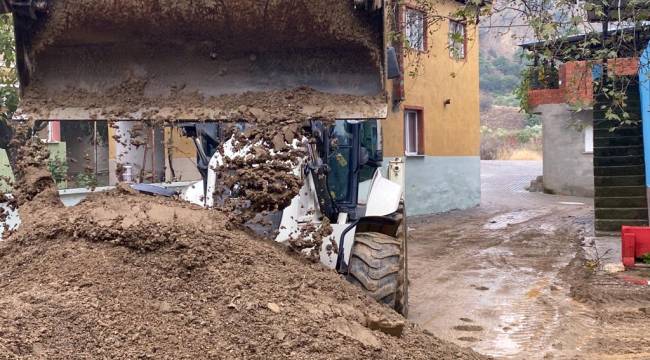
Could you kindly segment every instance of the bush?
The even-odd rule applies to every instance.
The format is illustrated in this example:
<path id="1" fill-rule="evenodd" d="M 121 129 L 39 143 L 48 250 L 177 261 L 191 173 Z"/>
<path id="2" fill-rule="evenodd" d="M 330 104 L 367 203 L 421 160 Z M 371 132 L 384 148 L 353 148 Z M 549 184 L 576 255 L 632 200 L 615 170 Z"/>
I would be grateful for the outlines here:
<path id="1" fill-rule="evenodd" d="M 542 142 L 542 125 L 536 125 L 517 130 L 508 130 L 499 128 L 493 129 L 486 126 L 481 126 L 481 160 L 535 160 L 541 158 Z"/>
<path id="2" fill-rule="evenodd" d="M 480 111 L 483 112 L 491 110 L 494 104 L 494 99 L 491 95 L 483 93 L 481 93 L 480 100 Z"/>

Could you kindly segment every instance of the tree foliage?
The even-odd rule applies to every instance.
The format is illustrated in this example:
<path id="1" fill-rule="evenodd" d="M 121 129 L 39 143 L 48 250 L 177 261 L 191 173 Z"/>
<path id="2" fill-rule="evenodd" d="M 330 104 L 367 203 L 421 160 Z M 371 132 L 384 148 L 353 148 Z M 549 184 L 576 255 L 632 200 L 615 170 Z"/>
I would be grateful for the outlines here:
<path id="1" fill-rule="evenodd" d="M 509 21 L 503 28 L 504 32 L 516 28 L 523 27 L 528 31 L 518 34 L 522 42 L 528 42 L 531 50 L 532 66 L 524 74 L 529 77 L 523 80 L 523 84 L 534 88 L 547 82 L 546 86 L 558 85 L 557 74 L 553 73 L 559 64 L 571 61 L 585 61 L 588 70 L 598 67 L 601 75 L 595 82 L 595 97 L 605 104 L 600 110 L 605 110 L 607 119 L 627 123 L 631 121 L 627 109 L 627 89 L 630 83 L 624 76 L 615 72 L 616 58 L 638 58 L 650 39 L 650 27 L 648 21 L 650 17 L 650 0 L 589 0 L 585 1 L 563 0 L 497 0 L 494 5 L 493 13 L 505 12 L 509 13 Z M 522 107 L 526 108 L 524 92 L 521 88 Z M 592 71 L 581 75 L 592 77 Z M 579 81 L 582 79 L 566 79 L 566 81 Z M 585 104 L 579 104 L 580 109 Z"/>
<path id="2" fill-rule="evenodd" d="M 483 97 L 494 99 L 494 104 L 502 106 L 518 106 L 517 100 L 514 94 L 521 82 L 521 74 L 526 68 L 526 59 L 522 57 L 520 53 L 517 53 L 512 56 L 506 56 L 487 50 L 481 49 L 479 62 L 480 72 L 480 86 Z"/>
<path id="3" fill-rule="evenodd" d="M 605 110 L 611 120 L 629 121 L 629 116 L 626 112 L 628 82 L 619 80 L 616 72 L 610 68 L 617 58 L 638 57 L 645 48 L 650 37 L 650 0 L 495 0 L 487 3 L 481 0 L 470 0 L 451 14 L 440 13 L 442 0 L 416 0 L 408 2 L 425 11 L 430 31 L 437 31 L 437 24 L 446 19 L 462 19 L 465 23 L 475 25 L 480 23 L 481 29 L 491 29 L 502 32 L 504 36 L 514 36 L 520 43 L 533 42 L 539 45 L 531 47 L 532 53 L 531 69 L 524 72 L 531 77 L 527 85 L 535 86 L 539 79 L 550 80 L 553 74 L 548 65 L 556 66 L 567 61 L 586 61 L 589 68 L 596 65 L 603 66 L 601 81 L 597 81 L 595 96 L 606 99 Z M 503 91 L 511 86 L 513 78 L 501 77 L 502 83 L 498 83 L 492 68 L 508 68 L 507 58 L 502 59 L 497 56 L 488 63 L 484 61 L 481 66 L 486 73 L 483 80 L 491 91 Z M 501 17 L 498 23 L 492 21 L 497 17 Z M 398 1 L 397 5 L 402 5 L 404 1 Z"/>
<path id="4" fill-rule="evenodd" d="M 16 69 L 16 60 L 15 43 L 13 29 L 13 21 L 11 15 L 0 15 L 0 148 L 6 148 L 11 137 L 11 131 L 8 122 L 11 118 L 17 107 L 19 98 L 19 87 Z"/>

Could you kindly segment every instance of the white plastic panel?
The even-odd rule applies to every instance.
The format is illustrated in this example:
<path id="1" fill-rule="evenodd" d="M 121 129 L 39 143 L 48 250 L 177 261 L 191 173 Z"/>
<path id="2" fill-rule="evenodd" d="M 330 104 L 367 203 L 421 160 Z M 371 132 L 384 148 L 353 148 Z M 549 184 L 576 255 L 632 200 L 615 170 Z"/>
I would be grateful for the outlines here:
<path id="1" fill-rule="evenodd" d="M 365 216 L 386 216 L 394 213 L 398 210 L 402 195 L 402 187 L 399 185 L 391 181 L 386 179 L 378 173 L 373 183 L 367 205 Z"/>

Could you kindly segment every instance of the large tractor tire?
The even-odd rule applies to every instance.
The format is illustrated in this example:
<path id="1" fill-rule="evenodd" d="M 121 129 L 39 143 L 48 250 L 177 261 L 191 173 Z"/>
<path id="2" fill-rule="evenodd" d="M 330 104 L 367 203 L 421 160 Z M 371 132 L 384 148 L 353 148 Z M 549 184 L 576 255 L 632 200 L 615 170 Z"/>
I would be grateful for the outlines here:
<path id="1" fill-rule="evenodd" d="M 375 232 L 360 233 L 356 235 L 349 262 L 348 271 L 348 280 L 364 289 L 368 294 L 379 302 L 388 305 L 404 316 L 408 316 L 408 275 L 406 226 L 403 220 L 397 237 Z"/>

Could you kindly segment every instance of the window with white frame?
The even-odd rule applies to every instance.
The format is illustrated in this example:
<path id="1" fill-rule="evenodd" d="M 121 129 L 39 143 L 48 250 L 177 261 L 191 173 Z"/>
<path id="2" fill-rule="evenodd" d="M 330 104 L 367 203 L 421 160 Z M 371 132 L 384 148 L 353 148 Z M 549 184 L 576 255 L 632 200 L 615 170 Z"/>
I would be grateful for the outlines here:
<path id="1" fill-rule="evenodd" d="M 423 155 L 422 133 L 423 129 L 422 118 L 422 111 L 412 110 L 407 110 L 404 112 L 405 120 L 405 154 L 409 156 Z"/>
<path id="2" fill-rule="evenodd" d="M 593 126 L 589 125 L 584 128 L 583 133 L 584 131 L 584 142 L 585 148 L 584 152 L 587 153 L 593 153 L 594 145 L 594 131 Z"/>
<path id="3" fill-rule="evenodd" d="M 421 51 L 425 51 L 426 37 L 425 16 L 424 12 L 407 7 L 405 15 L 405 36 L 409 47 Z"/>
<path id="4" fill-rule="evenodd" d="M 455 59 L 460 60 L 465 59 L 466 55 L 466 25 L 460 22 L 451 20 L 449 28 L 449 46 L 450 56 Z"/>

